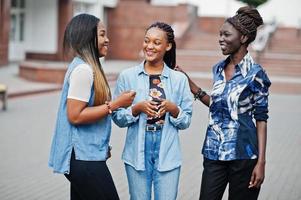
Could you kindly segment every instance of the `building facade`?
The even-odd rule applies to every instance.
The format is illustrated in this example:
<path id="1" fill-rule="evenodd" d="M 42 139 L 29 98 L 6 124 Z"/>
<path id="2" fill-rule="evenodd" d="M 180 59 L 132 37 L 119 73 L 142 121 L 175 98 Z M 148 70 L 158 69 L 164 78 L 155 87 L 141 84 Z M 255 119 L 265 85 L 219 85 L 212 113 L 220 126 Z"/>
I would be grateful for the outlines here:
<path id="1" fill-rule="evenodd" d="M 189 28 L 190 24 L 197 15 L 207 19 L 202 21 L 208 24 L 207 28 L 210 28 L 210 21 L 217 19 L 217 24 L 225 17 L 232 15 L 242 4 L 235 0 L 172 0 L 168 1 L 158 0 L 50 0 L 0 0 L 0 66 L 6 65 L 8 62 L 19 61 L 28 59 L 51 60 L 63 60 L 62 43 L 64 30 L 67 23 L 73 16 L 83 12 L 92 14 L 103 20 L 107 26 L 111 44 L 109 52 L 109 58 L 122 59 L 137 59 L 144 31 L 147 26 L 154 21 L 164 19 L 165 22 L 172 24 L 177 34 L 181 36 Z M 301 27 L 301 13 L 296 11 L 301 5 L 301 0 L 290 0 L 291 4 L 288 9 L 280 11 L 286 2 L 281 0 L 271 0 L 258 8 L 265 20 L 270 20 L 278 16 L 276 19 L 281 25 L 288 26 Z"/>
<path id="2" fill-rule="evenodd" d="M 0 22 L 1 26 L 0 35 L 0 66 L 8 63 L 9 62 L 20 61 L 26 59 L 53 60 L 63 60 L 62 44 L 64 31 L 67 24 L 73 16 L 83 12 L 92 14 L 104 20 L 105 20 L 105 7 L 115 7 L 117 0 L 55 0 L 51 1 L 47 0 L 0 0 Z"/>

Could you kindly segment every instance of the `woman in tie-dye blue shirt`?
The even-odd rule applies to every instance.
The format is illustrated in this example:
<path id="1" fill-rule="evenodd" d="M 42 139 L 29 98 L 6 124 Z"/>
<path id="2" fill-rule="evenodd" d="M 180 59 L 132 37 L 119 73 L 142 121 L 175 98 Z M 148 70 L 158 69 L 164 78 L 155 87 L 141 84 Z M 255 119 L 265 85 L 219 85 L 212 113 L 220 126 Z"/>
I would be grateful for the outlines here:
<path id="1" fill-rule="evenodd" d="M 257 27 L 263 23 L 261 16 L 255 8 L 243 7 L 238 10 L 236 15 L 227 19 L 220 29 L 220 35 L 219 42 L 223 55 L 229 55 L 226 59 L 216 64 L 213 68 L 213 87 L 210 97 L 190 79 L 190 84 L 191 90 L 195 97 L 209 107 L 209 122 L 203 147 L 202 152 L 204 156 L 204 168 L 202 180 L 200 200 L 221 199 L 228 182 L 229 184 L 229 199 L 257 199 L 260 187 L 264 179 L 265 159 L 267 127 L 268 111 L 268 101 L 269 87 L 271 83 L 266 73 L 262 67 L 253 60 L 247 49 L 248 45 L 256 38 Z"/>

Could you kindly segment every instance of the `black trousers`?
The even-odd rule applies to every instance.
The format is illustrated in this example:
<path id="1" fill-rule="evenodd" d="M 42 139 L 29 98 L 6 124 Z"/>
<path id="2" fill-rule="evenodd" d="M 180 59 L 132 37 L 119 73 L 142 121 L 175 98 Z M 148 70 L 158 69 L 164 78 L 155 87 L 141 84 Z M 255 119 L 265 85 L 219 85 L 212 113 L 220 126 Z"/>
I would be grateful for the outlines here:
<path id="1" fill-rule="evenodd" d="M 223 161 L 219 161 L 211 160 L 204 158 L 203 166 L 204 168 L 202 178 L 201 188 L 200 195 L 200 200 L 221 200 L 226 187 L 229 182 L 229 193 L 228 200 L 257 200 L 259 193 L 260 189 L 256 188 L 248 188 L 250 179 L 254 168 L 258 160 L 245 160 Z"/>
<path id="2" fill-rule="evenodd" d="M 108 168 L 105 161 L 85 161 L 75 160 L 75 156 L 74 151 L 72 153 L 70 167 L 70 174 L 65 174 L 66 178 L 70 181 L 71 185 L 71 200 L 119 200 L 119 198 L 112 177 Z"/>

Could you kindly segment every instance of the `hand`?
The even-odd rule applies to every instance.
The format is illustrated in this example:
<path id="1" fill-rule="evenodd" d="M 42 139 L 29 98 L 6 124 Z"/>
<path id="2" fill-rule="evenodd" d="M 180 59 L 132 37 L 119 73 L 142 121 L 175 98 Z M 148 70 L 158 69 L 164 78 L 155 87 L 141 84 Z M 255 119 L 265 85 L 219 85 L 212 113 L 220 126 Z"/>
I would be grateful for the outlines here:
<path id="1" fill-rule="evenodd" d="M 107 159 L 111 158 L 112 154 L 111 155 L 112 145 L 111 147 L 109 144 L 108 149 L 106 160 L 109 160 Z"/>
<path id="2" fill-rule="evenodd" d="M 163 116 L 166 112 L 170 112 L 173 117 L 177 117 L 179 112 L 179 110 L 176 104 L 173 103 L 168 100 L 164 99 L 161 99 L 161 102 L 159 106 L 159 110 L 158 113 L 159 117 Z"/>
<path id="3" fill-rule="evenodd" d="M 142 112 L 146 114 L 149 117 L 157 117 L 158 115 L 158 111 L 157 113 L 158 107 L 158 103 L 154 101 L 144 101 L 137 103 L 132 109 L 133 115 L 136 116 L 140 113 Z"/>
<path id="4" fill-rule="evenodd" d="M 264 180 L 265 168 L 265 164 L 263 163 L 257 163 L 253 170 L 251 178 L 249 185 L 248 189 L 249 188 L 254 188 L 252 187 L 260 188 L 260 187 Z"/>
<path id="5" fill-rule="evenodd" d="M 177 71 L 181 72 L 187 76 L 186 72 L 179 66 L 177 66 L 179 65 L 175 66 L 174 70 Z"/>
<path id="6" fill-rule="evenodd" d="M 131 104 L 132 106 L 132 103 L 135 97 L 136 93 L 135 91 L 126 91 L 122 93 L 115 99 L 116 100 L 112 102 L 112 107 L 117 107 L 115 108 L 123 107 L 125 108 L 130 106 Z M 114 111 L 114 108 L 113 109 Z"/>
<path id="7" fill-rule="evenodd" d="M 174 69 L 176 71 L 183 72 L 181 73 L 185 74 L 188 79 L 191 92 L 194 94 L 196 94 L 199 88 L 191 79 L 188 75 L 181 67 L 177 65 Z"/>

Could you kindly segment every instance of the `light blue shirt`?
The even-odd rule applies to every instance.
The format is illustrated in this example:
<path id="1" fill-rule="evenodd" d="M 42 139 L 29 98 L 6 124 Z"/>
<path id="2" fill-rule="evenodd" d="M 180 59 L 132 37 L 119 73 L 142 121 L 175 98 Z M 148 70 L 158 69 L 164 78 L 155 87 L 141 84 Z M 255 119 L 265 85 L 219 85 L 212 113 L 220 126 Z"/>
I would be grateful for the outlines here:
<path id="1" fill-rule="evenodd" d="M 166 99 L 176 104 L 180 111 L 177 118 L 172 117 L 170 113 L 166 113 L 164 127 L 163 125 L 159 156 L 157 171 L 168 171 L 176 168 L 181 165 L 181 155 L 178 131 L 189 127 L 191 120 L 193 99 L 191 94 L 187 77 L 183 73 L 172 70 L 165 63 L 160 79 L 166 95 Z M 133 117 L 131 107 L 127 108 L 121 108 L 114 112 L 113 113 L 112 117 L 115 123 L 120 127 L 128 127 L 127 132 L 126 140 L 122 156 L 124 162 L 132 166 L 137 170 L 145 170 L 144 156 L 145 140 L 145 126 L 147 121 L 147 117 L 145 113 L 140 113 L 137 117 Z M 149 100 L 149 76 L 144 69 L 144 61 L 139 65 L 125 70 L 118 76 L 117 85 L 114 94 L 114 99 L 122 93 L 122 92 L 132 90 L 136 91 L 136 95 L 132 105 L 142 101 Z"/>
<path id="2" fill-rule="evenodd" d="M 54 172 L 58 173 L 69 174 L 70 170 L 70 163 L 72 150 L 73 148 L 75 152 L 76 160 L 93 161 L 103 161 L 107 159 L 108 148 L 111 131 L 111 116 L 104 117 L 104 118 L 93 123 L 86 124 L 80 125 L 75 125 L 70 123 L 67 116 L 67 98 L 69 86 L 69 80 L 71 72 L 79 65 L 86 63 L 78 57 L 75 57 L 68 67 L 68 69 L 65 76 L 57 118 L 51 149 L 49 161 L 49 166 L 52 167 Z M 94 89 L 92 85 L 91 91 L 91 95 L 87 106 L 93 106 L 94 98 Z"/>

